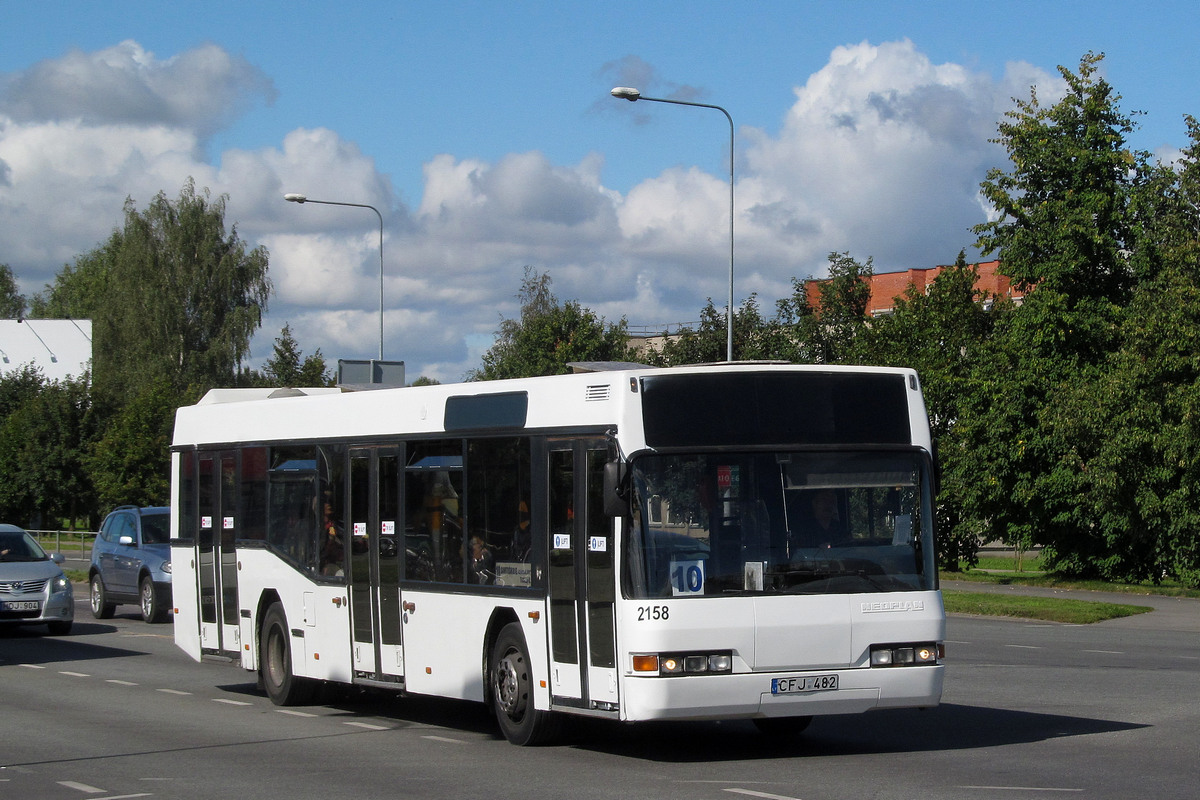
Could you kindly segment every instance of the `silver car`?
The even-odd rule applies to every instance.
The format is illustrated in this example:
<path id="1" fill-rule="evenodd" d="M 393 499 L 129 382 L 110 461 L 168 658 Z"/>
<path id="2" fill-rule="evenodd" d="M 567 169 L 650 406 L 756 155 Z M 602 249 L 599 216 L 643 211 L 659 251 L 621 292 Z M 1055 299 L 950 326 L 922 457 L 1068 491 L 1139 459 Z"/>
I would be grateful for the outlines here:
<path id="1" fill-rule="evenodd" d="M 39 624 L 46 624 L 52 635 L 65 635 L 71 631 L 74 615 L 74 601 L 72 584 L 59 565 L 64 561 L 62 554 L 48 555 L 27 531 L 12 525 L 0 524 L 0 626 Z"/>
<path id="2" fill-rule="evenodd" d="M 139 605 L 145 622 L 165 622 L 170 615 L 172 597 L 169 525 L 170 507 L 152 507 L 120 506 L 107 516 L 93 545 L 89 575 L 90 602 L 92 614 L 98 619 L 112 618 L 117 604 L 134 603 Z"/>

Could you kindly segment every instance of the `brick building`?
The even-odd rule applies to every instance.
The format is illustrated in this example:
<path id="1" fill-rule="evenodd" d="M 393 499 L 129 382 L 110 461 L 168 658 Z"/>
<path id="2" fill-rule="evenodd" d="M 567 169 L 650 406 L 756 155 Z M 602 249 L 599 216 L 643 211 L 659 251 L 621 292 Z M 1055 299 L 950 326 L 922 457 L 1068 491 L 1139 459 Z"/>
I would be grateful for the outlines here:
<path id="1" fill-rule="evenodd" d="M 937 266 L 928 268 L 914 268 L 904 271 L 874 274 L 871 279 L 871 292 L 867 310 L 869 316 L 885 315 L 891 312 L 895 305 L 895 298 L 903 296 L 911 283 L 918 292 L 927 293 L 937 277 L 946 266 Z M 975 264 L 978 275 L 975 288 L 985 293 L 988 298 L 1008 297 L 1019 303 L 1023 298 L 1023 293 L 1011 285 L 1008 278 L 998 272 L 999 260 L 988 261 Z M 805 284 L 810 304 L 819 306 L 821 286 L 828 281 L 811 279 Z"/>

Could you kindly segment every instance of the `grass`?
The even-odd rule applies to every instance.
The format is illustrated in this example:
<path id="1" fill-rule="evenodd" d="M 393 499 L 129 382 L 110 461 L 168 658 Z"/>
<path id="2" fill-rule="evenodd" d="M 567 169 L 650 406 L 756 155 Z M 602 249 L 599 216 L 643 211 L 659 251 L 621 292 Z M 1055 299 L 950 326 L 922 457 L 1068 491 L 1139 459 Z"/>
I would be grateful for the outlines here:
<path id="1" fill-rule="evenodd" d="M 952 573 L 945 572 L 941 573 L 942 580 L 1010 585 L 1020 585 L 1050 588 L 1109 592 L 1136 595 L 1153 595 L 1177 597 L 1200 598 L 1200 590 L 1187 587 L 1177 581 L 1164 581 L 1160 584 L 1146 583 L 1117 583 L 1098 580 L 1084 580 L 1067 578 L 1042 571 L 1035 556 L 1025 555 L 1021 570 L 1017 571 L 1015 558 L 1010 555 L 988 555 L 980 557 L 978 565 L 970 569 Z"/>
<path id="2" fill-rule="evenodd" d="M 943 590 L 943 600 L 947 613 L 953 613 L 1033 619 L 1075 624 L 1087 624 L 1153 611 L 1151 607 L 1069 599 L 1005 595 L 954 590 Z"/>

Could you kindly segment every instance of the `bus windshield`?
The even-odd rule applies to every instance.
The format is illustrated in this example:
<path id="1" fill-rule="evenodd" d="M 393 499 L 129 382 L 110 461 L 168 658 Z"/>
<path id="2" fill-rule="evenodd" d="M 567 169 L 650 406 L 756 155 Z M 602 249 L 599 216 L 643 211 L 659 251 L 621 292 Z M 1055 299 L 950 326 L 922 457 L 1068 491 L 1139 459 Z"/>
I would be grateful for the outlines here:
<path id="1" fill-rule="evenodd" d="M 827 452 L 793 451 L 649 455 L 633 459 L 634 517 L 625 551 L 624 590 L 629 598 L 704 596 L 735 594 L 829 594 L 936 590 L 927 459 L 918 451 Z"/>

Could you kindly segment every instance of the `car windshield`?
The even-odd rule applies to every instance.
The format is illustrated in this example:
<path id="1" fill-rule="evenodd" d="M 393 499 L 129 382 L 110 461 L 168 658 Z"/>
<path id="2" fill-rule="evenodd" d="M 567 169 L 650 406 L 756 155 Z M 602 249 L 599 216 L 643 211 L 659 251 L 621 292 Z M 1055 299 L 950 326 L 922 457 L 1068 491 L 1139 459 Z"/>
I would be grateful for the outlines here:
<path id="1" fill-rule="evenodd" d="M 12 562 L 17 561 L 42 561 L 48 558 L 45 552 L 31 536 L 25 532 L 5 531 L 0 531 L 0 561 Z"/>
<path id="2" fill-rule="evenodd" d="M 141 519 L 143 544 L 166 544 L 170 542 L 169 529 L 169 513 L 162 512 L 151 514 L 144 514 Z"/>
<path id="3" fill-rule="evenodd" d="M 648 455 L 633 459 L 635 515 L 626 549 L 625 591 L 630 598 L 772 593 L 813 594 L 912 591 L 936 588 L 926 457 L 916 452 L 822 453 L 777 451 L 773 452 Z"/>

